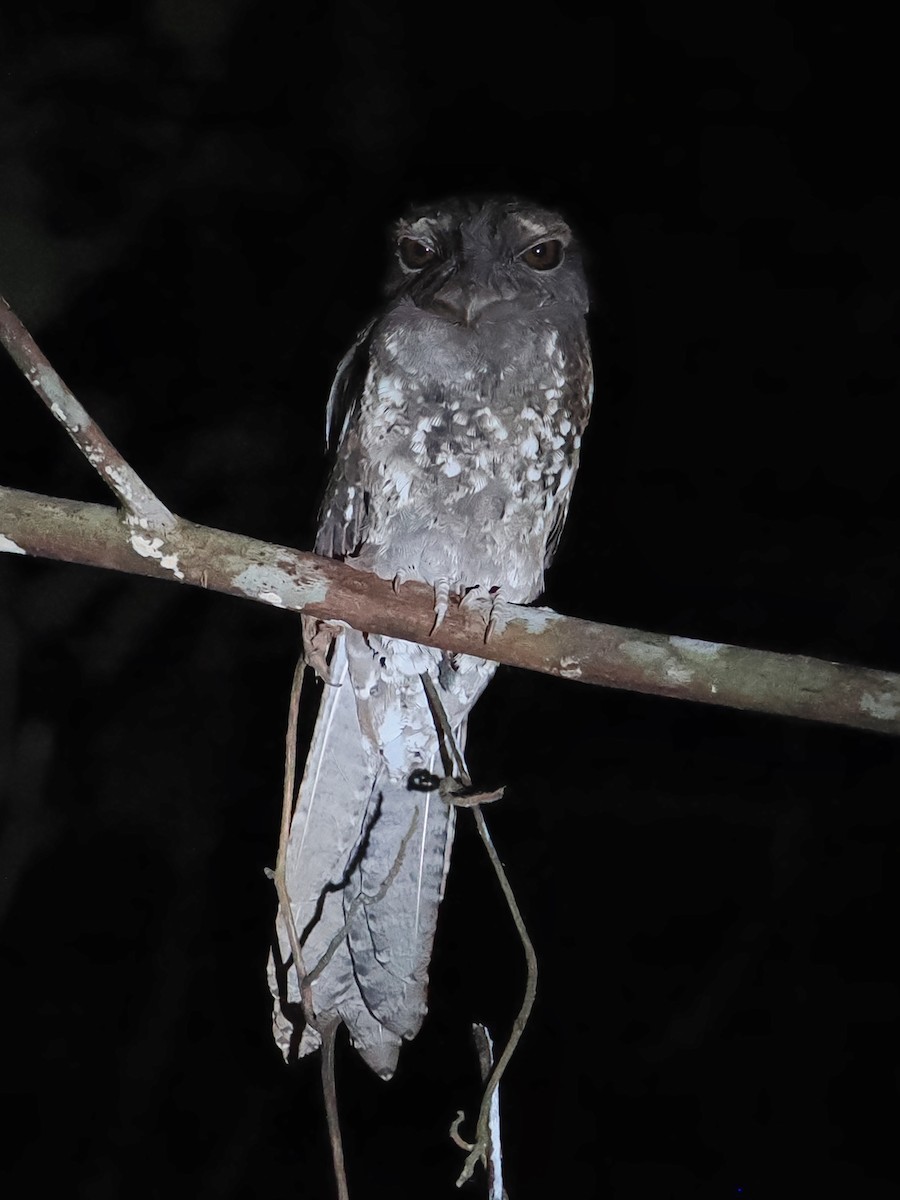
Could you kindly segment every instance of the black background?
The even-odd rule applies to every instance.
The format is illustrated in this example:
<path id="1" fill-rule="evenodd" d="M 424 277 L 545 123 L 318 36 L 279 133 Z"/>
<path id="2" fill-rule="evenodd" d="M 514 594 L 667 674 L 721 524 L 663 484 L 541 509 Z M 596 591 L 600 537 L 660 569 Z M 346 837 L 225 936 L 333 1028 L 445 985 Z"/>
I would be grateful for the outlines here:
<path id="1" fill-rule="evenodd" d="M 590 250 L 597 398 L 571 517 L 546 600 L 561 611 L 629 626 L 899 669 L 896 457 L 898 226 L 894 38 L 859 6 L 633 4 L 615 17 L 581 17 L 574 2 L 549 9 L 178 1 L 32 3 L 0 19 L 0 286 L 93 416 L 170 508 L 199 522 L 307 548 L 324 475 L 322 416 L 333 367 L 378 300 L 389 222 L 410 202 L 468 190 L 517 191 L 563 209 Z M 509 1196 L 687 1197 L 894 1196 L 897 1180 L 896 747 L 888 738 L 596 689 L 502 669 L 469 727 L 475 775 L 509 787 L 490 819 L 542 961 L 538 1007 L 502 1090 Z M 285 708 L 298 638 L 297 620 L 259 605 L 82 568 L 3 556 L 0 560 L 0 898 L 2 1181 L 10 1198 L 54 1188 L 82 1197 L 331 1195 L 316 1063 L 285 1067 L 271 1042 L 264 970 L 275 899 L 262 870 L 275 859 Z M 522 995 L 521 952 L 468 821 L 462 821 L 432 972 L 431 1015 L 386 1085 L 339 1047 L 339 1084 L 353 1197 L 451 1197 L 462 1156 L 445 1135 L 456 1109 L 478 1105 L 469 1022 L 485 1019 L 501 1041 Z M 48 494 L 107 501 L 103 488 L 9 362 L 0 363 L 0 481 Z"/>

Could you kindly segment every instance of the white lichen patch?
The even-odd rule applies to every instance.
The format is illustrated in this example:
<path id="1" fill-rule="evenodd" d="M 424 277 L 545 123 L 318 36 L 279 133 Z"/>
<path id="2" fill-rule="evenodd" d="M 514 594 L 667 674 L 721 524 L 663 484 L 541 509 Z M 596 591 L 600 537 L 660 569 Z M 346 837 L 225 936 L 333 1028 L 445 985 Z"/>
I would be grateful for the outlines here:
<path id="1" fill-rule="evenodd" d="M 667 679 L 672 682 L 682 685 L 687 685 L 693 680 L 694 672 L 689 668 L 677 663 L 670 663 L 666 665 L 665 674 Z"/>
<path id="2" fill-rule="evenodd" d="M 151 518 L 130 512 L 125 515 L 125 524 L 130 527 L 134 527 L 142 529 L 149 529 L 151 526 Z"/>
<path id="3" fill-rule="evenodd" d="M 27 552 L 13 541 L 4 535 L 0 533 L 0 552 L 25 555 Z"/>
<path id="4" fill-rule="evenodd" d="M 723 644 L 676 636 L 672 636 L 668 639 L 671 646 L 678 651 L 705 657 L 715 657 L 724 648 Z"/>
<path id="5" fill-rule="evenodd" d="M 884 692 L 876 694 L 867 692 L 862 695 L 860 702 L 860 710 L 868 715 L 881 720 L 894 720 L 900 713 L 900 706 L 897 695 L 891 692 Z"/>
<path id="6" fill-rule="evenodd" d="M 118 494 L 130 502 L 134 500 L 133 477 L 129 469 L 116 464 L 106 464 L 103 460 L 103 453 L 99 451 L 91 451 L 88 456 L 93 464 L 99 464 L 104 474 L 111 483 Z"/>
<path id="7" fill-rule="evenodd" d="M 160 556 L 160 565 L 165 569 L 170 571 L 179 579 L 184 579 L 185 575 L 180 569 L 178 563 L 178 556 L 173 554 Z"/>
<path id="8" fill-rule="evenodd" d="M 266 591 L 259 593 L 259 598 L 260 600 L 278 607 L 285 607 L 285 603 L 281 597 L 277 592 Z"/>
<path id="9" fill-rule="evenodd" d="M 580 665 L 578 665 L 578 659 L 570 656 L 563 658 L 560 662 L 560 672 L 561 676 L 567 679 L 577 679 L 581 677 L 583 673 Z"/>
<path id="10" fill-rule="evenodd" d="M 514 620 L 516 624 L 522 624 L 530 633 L 539 634 L 551 628 L 555 623 L 567 619 L 550 609 L 543 607 L 524 608 L 520 607 L 510 614 L 509 621 L 504 614 L 505 607 L 502 603 L 496 605 L 492 614 L 495 626 L 498 630 L 502 627 Z"/>
<path id="11" fill-rule="evenodd" d="M 648 667 L 652 666 L 656 667 L 669 657 L 667 651 L 661 646 L 650 643 L 635 641 L 627 641 L 620 644 L 619 648 L 621 652 L 634 661 Z"/>
<path id="12" fill-rule="evenodd" d="M 34 388 L 40 388 L 51 403 L 51 413 L 71 432 L 78 432 L 90 424 L 90 418 L 81 405 L 66 388 L 52 367 L 34 364 L 26 371 L 26 376 Z"/>
<path id="13" fill-rule="evenodd" d="M 164 540 L 158 537 L 132 532 L 129 539 L 134 551 L 141 556 L 158 560 L 162 568 L 171 572 L 177 579 L 182 580 L 186 577 L 180 568 L 177 554 L 163 553 Z"/>
<path id="14" fill-rule="evenodd" d="M 268 603 L 275 604 L 272 595 L 279 597 L 281 607 L 298 607 L 302 604 L 317 603 L 326 600 L 328 588 L 326 583 L 310 577 L 300 582 L 278 567 L 259 564 L 249 567 L 238 574 L 232 581 L 234 586 L 248 597 L 263 599 Z"/>
<path id="15" fill-rule="evenodd" d="M 690 684 L 694 677 L 694 670 L 674 658 L 664 646 L 643 642 L 630 641 L 622 643 L 619 648 L 625 655 L 645 668 L 661 672 L 666 681 L 682 686 Z"/>
<path id="16" fill-rule="evenodd" d="M 133 533 L 130 536 L 130 541 L 133 549 L 142 557 L 155 558 L 161 558 L 160 550 L 164 543 L 162 539 L 158 537 L 148 537 L 141 534 Z"/>

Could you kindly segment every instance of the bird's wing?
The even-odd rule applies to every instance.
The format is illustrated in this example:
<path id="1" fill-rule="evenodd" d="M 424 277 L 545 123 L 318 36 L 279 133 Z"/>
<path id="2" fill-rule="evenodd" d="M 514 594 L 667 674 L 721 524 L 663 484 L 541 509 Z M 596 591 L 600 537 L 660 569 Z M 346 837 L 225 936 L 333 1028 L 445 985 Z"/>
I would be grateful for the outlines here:
<path id="1" fill-rule="evenodd" d="M 360 403 L 367 381 L 370 339 L 373 325 L 369 325 L 359 336 L 351 349 L 339 364 L 328 400 L 326 420 L 326 440 L 334 455 L 333 464 L 320 509 L 315 548 L 317 554 L 343 559 L 354 557 L 365 542 L 369 521 L 369 493 L 366 485 L 364 456 L 360 446 L 357 425 Z"/>
<path id="2" fill-rule="evenodd" d="M 566 449 L 562 470 L 559 477 L 561 482 L 555 495 L 548 525 L 544 556 L 544 571 L 548 569 L 557 551 L 568 513 L 572 492 L 572 488 L 580 457 L 580 441 L 588 422 L 593 395 L 593 374 L 589 346 L 585 336 L 575 341 L 574 354 L 575 362 L 569 366 L 565 384 L 561 391 L 561 407 L 570 414 L 572 442 Z"/>

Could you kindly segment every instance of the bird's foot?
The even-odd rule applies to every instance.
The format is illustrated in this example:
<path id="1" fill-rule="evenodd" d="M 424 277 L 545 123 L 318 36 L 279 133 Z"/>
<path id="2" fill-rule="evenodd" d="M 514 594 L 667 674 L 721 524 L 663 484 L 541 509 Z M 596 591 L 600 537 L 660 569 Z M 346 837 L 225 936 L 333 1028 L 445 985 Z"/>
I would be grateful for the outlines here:
<path id="1" fill-rule="evenodd" d="M 434 596 L 434 607 L 435 619 L 430 632 L 432 636 L 442 624 L 449 608 L 450 582 L 446 577 L 433 582 Z"/>
<path id="2" fill-rule="evenodd" d="M 497 586 L 488 587 L 484 585 L 475 585 L 467 590 L 460 601 L 460 607 L 480 607 L 486 608 L 484 642 L 488 642 L 495 629 L 495 619 L 494 615 L 497 604 L 503 600 L 501 587 Z"/>

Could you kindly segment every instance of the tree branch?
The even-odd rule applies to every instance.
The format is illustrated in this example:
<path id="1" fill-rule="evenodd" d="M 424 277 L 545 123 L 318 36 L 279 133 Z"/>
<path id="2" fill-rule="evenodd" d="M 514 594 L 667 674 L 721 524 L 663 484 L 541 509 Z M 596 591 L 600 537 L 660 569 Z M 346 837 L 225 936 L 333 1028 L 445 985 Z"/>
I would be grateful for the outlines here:
<path id="1" fill-rule="evenodd" d="M 7 350 L 36 392 L 121 503 L 129 521 L 145 529 L 155 530 L 173 527 L 176 519 L 147 486 L 116 449 L 65 384 L 4 298 L 0 295 L 0 342 Z"/>
<path id="2" fill-rule="evenodd" d="M 158 529 L 153 537 L 120 521 L 116 509 L 38 495 L 0 487 L 0 549 L 143 575 L 208 588 L 310 615 L 342 620 L 357 629 L 410 640 L 587 683 L 741 709 L 832 723 L 900 735 L 900 675 L 809 658 L 644 632 L 562 616 L 549 610 L 488 601 L 461 607 L 453 600 L 444 623 L 431 635 L 434 618 L 432 589 L 410 580 L 395 591 L 390 583 L 347 564 L 179 520 L 173 529 Z M 485 642 L 486 622 L 492 620 L 492 634 Z"/>

